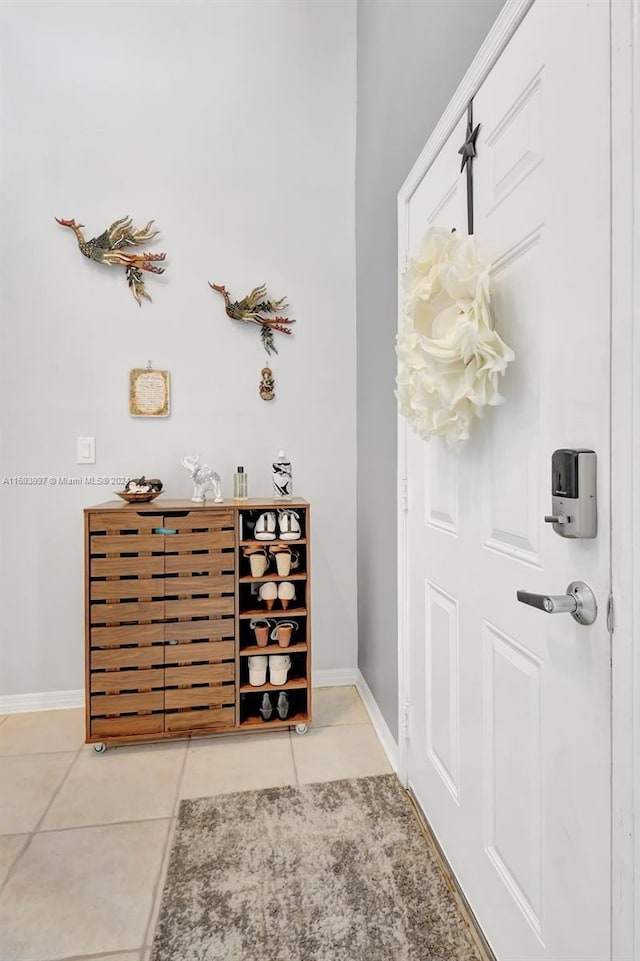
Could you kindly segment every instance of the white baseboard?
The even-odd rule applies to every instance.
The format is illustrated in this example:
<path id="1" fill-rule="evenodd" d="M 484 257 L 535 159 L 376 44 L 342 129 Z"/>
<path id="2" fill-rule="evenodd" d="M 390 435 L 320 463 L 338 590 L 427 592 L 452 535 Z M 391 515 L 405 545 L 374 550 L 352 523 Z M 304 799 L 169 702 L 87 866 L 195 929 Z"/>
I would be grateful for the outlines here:
<path id="1" fill-rule="evenodd" d="M 10 695 L 0 695 L 0 714 L 10 714 L 37 711 L 52 710 L 85 707 L 85 694 L 84 689 L 73 690 L 44 692 Z"/>
<path id="2" fill-rule="evenodd" d="M 393 737 L 376 701 L 361 672 L 358 670 L 357 675 L 356 686 L 370 719 L 387 757 L 394 771 L 398 774 L 399 764 L 399 746 Z"/>
<path id="3" fill-rule="evenodd" d="M 350 685 L 357 685 L 360 673 L 357 668 L 347 668 L 343 669 L 312 670 L 312 681 L 313 687 L 324 687 Z"/>

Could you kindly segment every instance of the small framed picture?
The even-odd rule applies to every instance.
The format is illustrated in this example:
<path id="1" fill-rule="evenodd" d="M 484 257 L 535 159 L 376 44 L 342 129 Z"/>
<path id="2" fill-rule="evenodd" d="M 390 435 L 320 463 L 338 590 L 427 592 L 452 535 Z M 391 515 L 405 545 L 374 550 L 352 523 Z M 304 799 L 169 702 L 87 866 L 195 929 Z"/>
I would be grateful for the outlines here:
<path id="1" fill-rule="evenodd" d="M 170 412 L 169 372 L 165 370 L 159 370 L 148 368 L 135 368 L 130 371 L 129 388 L 129 411 L 131 416 L 138 417 L 168 417 Z"/>

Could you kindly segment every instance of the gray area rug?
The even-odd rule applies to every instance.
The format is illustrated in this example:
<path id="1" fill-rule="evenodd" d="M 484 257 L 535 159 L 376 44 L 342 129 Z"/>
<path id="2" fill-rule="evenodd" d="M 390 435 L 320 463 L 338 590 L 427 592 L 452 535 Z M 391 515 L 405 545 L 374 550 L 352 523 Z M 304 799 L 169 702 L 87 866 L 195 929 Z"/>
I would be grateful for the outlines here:
<path id="1" fill-rule="evenodd" d="M 410 803 L 394 774 L 382 776 L 232 794 L 181 802 L 180 809 L 151 957 L 152 961 L 477 961 L 478 954 L 416 819 Z"/>

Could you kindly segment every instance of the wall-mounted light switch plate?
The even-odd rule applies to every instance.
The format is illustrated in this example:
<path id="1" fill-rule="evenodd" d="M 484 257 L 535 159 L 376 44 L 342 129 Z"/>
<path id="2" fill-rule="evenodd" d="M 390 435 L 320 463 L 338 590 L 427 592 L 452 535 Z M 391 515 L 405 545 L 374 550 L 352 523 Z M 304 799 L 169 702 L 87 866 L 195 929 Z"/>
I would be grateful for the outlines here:
<path id="1" fill-rule="evenodd" d="M 77 464 L 95 464 L 95 437 L 77 437 Z"/>

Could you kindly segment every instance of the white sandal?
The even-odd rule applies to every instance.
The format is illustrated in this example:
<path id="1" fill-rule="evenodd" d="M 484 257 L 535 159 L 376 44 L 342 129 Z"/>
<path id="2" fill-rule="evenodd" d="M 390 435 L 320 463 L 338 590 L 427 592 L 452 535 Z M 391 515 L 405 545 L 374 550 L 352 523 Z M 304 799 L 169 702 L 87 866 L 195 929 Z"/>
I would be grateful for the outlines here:
<path id="1" fill-rule="evenodd" d="M 298 540 L 301 536 L 301 528 L 299 522 L 299 515 L 293 510 L 280 510 L 278 520 L 280 532 L 279 536 L 281 540 L 285 541 L 290 540 Z"/>
<path id="2" fill-rule="evenodd" d="M 254 536 L 256 540 L 274 540 L 276 536 L 276 516 L 274 512 L 268 511 L 260 515 L 255 523 Z"/>

